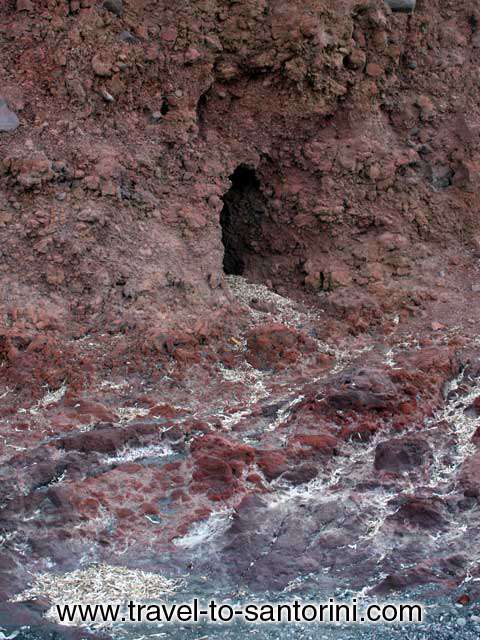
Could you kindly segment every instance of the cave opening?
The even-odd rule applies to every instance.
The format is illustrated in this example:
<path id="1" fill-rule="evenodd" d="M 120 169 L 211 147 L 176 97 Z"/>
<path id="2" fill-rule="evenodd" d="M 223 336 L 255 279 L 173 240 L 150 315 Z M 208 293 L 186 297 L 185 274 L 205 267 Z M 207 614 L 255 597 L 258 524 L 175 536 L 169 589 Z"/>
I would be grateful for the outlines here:
<path id="1" fill-rule="evenodd" d="M 230 178 L 232 185 L 223 198 L 224 204 L 220 218 L 224 251 L 223 269 L 226 275 L 245 275 L 254 256 L 259 254 L 261 233 L 261 222 L 265 209 L 265 202 L 259 179 L 255 170 L 242 164 L 234 172 Z"/>
<path id="2" fill-rule="evenodd" d="M 169 113 L 170 109 L 170 104 L 167 97 L 163 97 L 161 106 L 160 111 L 163 116 L 165 116 Z"/>

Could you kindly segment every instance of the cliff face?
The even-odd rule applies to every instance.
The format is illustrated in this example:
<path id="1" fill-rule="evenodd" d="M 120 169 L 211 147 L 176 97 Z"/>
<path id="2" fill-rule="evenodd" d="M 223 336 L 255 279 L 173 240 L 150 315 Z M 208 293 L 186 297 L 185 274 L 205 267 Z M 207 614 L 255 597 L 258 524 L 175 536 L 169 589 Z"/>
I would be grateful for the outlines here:
<path id="1" fill-rule="evenodd" d="M 86 329 L 169 314 L 170 305 L 186 308 L 212 307 L 226 302 L 221 221 L 229 218 L 230 252 L 242 253 L 239 265 L 228 268 L 285 291 L 305 287 L 308 291 L 357 289 L 379 301 L 404 298 L 421 281 L 429 252 L 459 252 L 476 232 L 478 164 L 477 11 L 475 2 L 419 2 L 414 15 L 392 13 L 382 0 L 337 0 L 224 2 L 209 0 L 176 3 L 135 1 L 101 3 L 21 0 L 3 3 L 0 12 L 2 39 L 1 94 L 21 124 L 13 131 L 0 133 L 1 172 L 2 314 L 11 323 L 71 328 L 74 321 Z M 230 191 L 234 214 L 222 216 L 223 198 Z"/>
<path id="2" fill-rule="evenodd" d="M 339 588 L 387 592 L 429 583 L 451 591 L 480 571 L 466 556 L 480 553 L 478 535 L 479 320 L 480 92 L 478 81 L 480 17 L 477 0 L 418 0 L 414 14 L 393 12 L 383 0 L 106 0 L 8 0 L 0 4 L 0 490 L 0 601 L 22 590 L 35 572 L 76 569 L 82 558 L 193 575 L 208 575 L 232 588 L 284 589 L 305 573 L 315 575 L 328 592 L 334 582 L 320 580 L 330 569 Z M 190 548 L 192 526 L 223 522 L 211 548 Z"/>

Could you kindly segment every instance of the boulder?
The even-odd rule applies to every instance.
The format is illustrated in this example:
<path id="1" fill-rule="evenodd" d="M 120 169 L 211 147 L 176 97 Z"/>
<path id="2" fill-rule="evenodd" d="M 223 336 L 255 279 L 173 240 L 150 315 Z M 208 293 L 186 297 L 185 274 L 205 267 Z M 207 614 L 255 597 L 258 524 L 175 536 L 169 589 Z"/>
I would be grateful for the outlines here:
<path id="1" fill-rule="evenodd" d="M 309 434 L 299 434 L 294 437 L 294 442 L 304 447 L 307 447 L 315 451 L 325 455 L 332 455 L 335 453 L 335 449 L 338 444 L 337 438 L 330 434 L 320 433 L 316 434 L 313 433 Z"/>
<path id="2" fill-rule="evenodd" d="M 124 9 L 123 4 L 123 0 L 105 0 L 103 5 L 105 9 L 119 17 L 123 16 Z"/>
<path id="3" fill-rule="evenodd" d="M 411 13 L 415 10 L 416 4 L 416 0 L 385 0 L 386 4 L 395 12 Z"/>
<path id="4" fill-rule="evenodd" d="M 352 410 L 357 411 L 386 410 L 394 406 L 397 391 L 388 374 L 378 369 L 367 368 L 349 370 L 338 377 L 327 395 L 326 401 L 334 410 Z"/>
<path id="5" fill-rule="evenodd" d="M 20 123 L 18 117 L 14 112 L 10 110 L 7 104 L 4 100 L 0 98 L 0 132 L 5 132 L 10 133 L 17 129 Z"/>
<path id="6" fill-rule="evenodd" d="M 480 451 L 478 451 L 468 458 L 462 466 L 460 474 L 460 483 L 464 491 L 464 495 L 468 498 L 474 498 L 480 501 Z"/>
<path id="7" fill-rule="evenodd" d="M 194 465 L 192 476 L 193 481 L 192 488 L 193 493 L 206 493 L 211 500 L 222 500 L 231 497 L 238 487 L 246 467 L 254 460 L 254 449 L 248 445 L 244 445 L 217 435 L 209 434 L 193 441 L 191 447 Z"/>
<path id="8" fill-rule="evenodd" d="M 267 479 L 270 481 L 278 477 L 288 469 L 287 458 L 283 452 L 275 450 L 264 450 L 257 453 L 257 464 Z"/>
<path id="9" fill-rule="evenodd" d="M 374 465 L 376 470 L 383 470 L 398 473 L 411 470 L 422 466 L 428 462 L 431 458 L 431 450 L 429 444 L 424 440 L 420 438 L 410 437 L 404 437 L 381 442 L 376 448 Z"/>
<path id="10" fill-rule="evenodd" d="M 120 428 L 116 428 L 109 425 L 89 431 L 73 434 L 60 439 L 59 443 L 64 450 L 69 451 L 80 451 L 86 453 L 92 451 L 103 454 L 115 454 L 125 443 L 125 432 Z"/>
<path id="11" fill-rule="evenodd" d="M 435 529 L 442 528 L 445 524 L 444 517 L 442 511 L 442 504 L 441 500 L 434 498 L 427 498 L 412 496 L 408 496 L 403 498 L 399 509 L 389 518 L 404 525 L 416 527 L 423 529 Z"/>
<path id="12" fill-rule="evenodd" d="M 11 174 L 19 185 L 27 190 L 53 180 L 54 174 L 51 161 L 46 156 L 43 152 L 30 152 L 32 153 L 9 156 L 3 162 L 6 172 Z"/>
<path id="13" fill-rule="evenodd" d="M 318 476 L 318 469 L 314 464 L 305 463 L 290 470 L 283 474 L 282 479 L 286 480 L 292 484 L 296 486 L 304 484 L 310 482 Z"/>
<path id="14" fill-rule="evenodd" d="M 250 365 L 261 370 L 282 369 L 292 364 L 297 361 L 301 354 L 309 345 L 313 348 L 313 342 L 307 338 L 301 333 L 289 327 L 279 324 L 269 324 L 253 329 L 247 337 L 247 353 L 246 358 Z"/>

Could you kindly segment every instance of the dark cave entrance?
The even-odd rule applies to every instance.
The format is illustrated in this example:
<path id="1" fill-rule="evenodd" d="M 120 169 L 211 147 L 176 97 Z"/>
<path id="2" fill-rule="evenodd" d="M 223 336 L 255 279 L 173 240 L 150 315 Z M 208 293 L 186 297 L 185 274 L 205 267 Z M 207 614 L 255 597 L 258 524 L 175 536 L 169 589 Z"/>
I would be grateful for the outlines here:
<path id="1" fill-rule="evenodd" d="M 230 178 L 232 185 L 228 192 L 223 197 L 224 205 L 220 219 L 222 230 L 222 239 L 224 247 L 224 258 L 223 263 L 224 273 L 228 275 L 243 275 L 248 271 L 249 263 L 255 254 L 259 253 L 259 243 L 261 236 L 261 220 L 265 210 L 265 200 L 260 188 L 260 182 L 254 169 L 244 165 L 239 165 Z"/>

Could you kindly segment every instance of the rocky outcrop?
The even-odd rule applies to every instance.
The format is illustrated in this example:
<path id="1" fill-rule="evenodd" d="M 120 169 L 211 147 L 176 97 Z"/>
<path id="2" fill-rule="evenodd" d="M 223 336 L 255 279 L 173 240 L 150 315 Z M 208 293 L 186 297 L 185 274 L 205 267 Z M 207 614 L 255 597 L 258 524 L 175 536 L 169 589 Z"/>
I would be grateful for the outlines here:
<path id="1" fill-rule="evenodd" d="M 62 318 L 62 330 L 90 331 L 101 326 L 139 326 L 159 313 L 172 325 L 167 304 L 185 311 L 229 303 L 222 256 L 234 250 L 242 254 L 227 268 L 294 295 L 323 292 L 345 313 L 345 299 L 368 298 L 379 310 L 422 303 L 419 286 L 434 287 L 428 254 L 448 238 L 448 253 L 457 257 L 461 241 L 473 239 L 477 153 L 475 111 L 466 104 L 475 97 L 464 93 L 465 77 L 476 77 L 471 45 L 475 37 L 475 5 L 467 2 L 449 9 L 450 21 L 437 20 L 436 2 L 418 6 L 412 18 L 391 12 L 383 0 L 335 2 L 246 2 L 227 6 L 222 0 L 206 0 L 196 14 L 191 3 L 182 1 L 173 11 L 167 3 L 130 2 L 5 4 L 0 13 L 0 27 L 4 36 L 2 65 L 10 78 L 3 83 L 2 121 L 9 131 L 0 133 L 2 209 L 0 213 L 2 290 L 10 292 L 2 308 L 3 317 L 33 327 L 40 313 L 46 323 Z M 415 3 L 391 1 L 392 10 L 411 9 Z M 378 322 L 378 312 L 368 314 L 360 323 Z M 236 212 L 231 223 L 224 206 Z M 455 104 L 447 104 L 452 95 L 461 96 Z"/>
<path id="2" fill-rule="evenodd" d="M 462 554 L 477 557 L 479 367 L 477 330 L 480 314 L 477 260 L 480 251 L 477 59 L 479 12 L 474 0 L 459 3 L 368 0 L 206 0 L 171 3 L 148 0 L 20 1 L 1 3 L 0 196 L 0 593 L 4 601 L 22 590 L 35 572 L 69 572 L 85 558 L 144 568 L 227 586 L 229 594 L 248 587 L 275 592 L 311 583 L 316 593 L 407 591 L 416 584 L 453 589 L 478 570 Z M 26 625 L 41 615 L 19 608 Z"/>
<path id="3" fill-rule="evenodd" d="M 416 0 L 385 0 L 386 4 L 395 12 L 399 12 L 410 13 L 414 11 L 416 6 Z"/>
<path id="4" fill-rule="evenodd" d="M 385 470 L 391 472 L 400 472 L 413 470 L 426 464 L 431 458 L 431 452 L 429 444 L 421 438 L 415 438 L 402 438 L 386 441 L 379 444 L 376 449 L 375 458 L 375 468 L 378 470 Z"/>
<path id="5" fill-rule="evenodd" d="M 12 132 L 16 130 L 19 125 L 19 120 L 15 113 L 10 110 L 6 102 L 0 97 L 0 132 Z"/>

